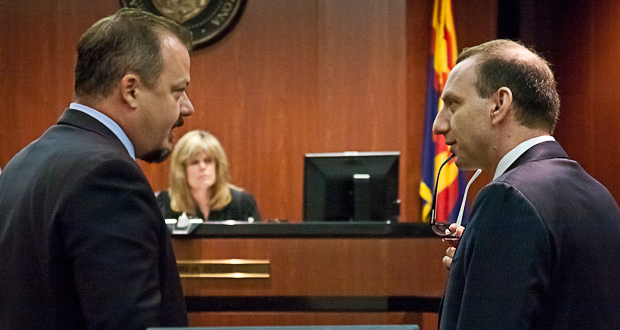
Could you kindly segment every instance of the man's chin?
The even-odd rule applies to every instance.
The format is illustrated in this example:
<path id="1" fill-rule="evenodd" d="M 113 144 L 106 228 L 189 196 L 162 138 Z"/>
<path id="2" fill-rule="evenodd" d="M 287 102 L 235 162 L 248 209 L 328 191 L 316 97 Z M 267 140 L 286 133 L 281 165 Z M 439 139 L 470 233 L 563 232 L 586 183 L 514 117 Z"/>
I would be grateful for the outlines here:
<path id="1" fill-rule="evenodd" d="M 455 164 L 460 171 L 475 171 L 481 167 L 476 166 L 476 165 L 466 161 L 465 159 L 461 159 L 457 156 L 455 159 Z"/>
<path id="2" fill-rule="evenodd" d="M 159 149 L 153 150 L 139 157 L 142 160 L 149 163 L 160 163 L 166 160 L 170 155 L 172 151 L 170 148 L 163 148 Z"/>

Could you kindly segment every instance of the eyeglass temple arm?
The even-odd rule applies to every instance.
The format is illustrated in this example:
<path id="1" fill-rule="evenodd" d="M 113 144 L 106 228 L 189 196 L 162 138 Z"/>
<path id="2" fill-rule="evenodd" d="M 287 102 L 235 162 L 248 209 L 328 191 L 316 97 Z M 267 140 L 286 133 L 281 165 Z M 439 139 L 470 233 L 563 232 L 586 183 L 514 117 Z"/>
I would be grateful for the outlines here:
<path id="1" fill-rule="evenodd" d="M 431 224 L 436 222 L 436 207 L 437 194 L 439 178 L 439 175 L 442 169 L 449 161 L 455 157 L 455 154 L 452 153 L 448 159 L 442 163 L 437 173 L 437 176 L 435 186 L 435 190 L 433 194 L 433 196 L 431 208 L 431 217 L 430 222 Z"/>
<path id="2" fill-rule="evenodd" d="M 457 219 L 456 223 L 457 229 L 460 225 L 461 226 L 464 210 L 466 203 L 467 194 L 470 187 L 474 180 L 479 176 L 482 171 L 482 169 L 478 169 L 469 181 L 465 189 L 459 213 Z"/>

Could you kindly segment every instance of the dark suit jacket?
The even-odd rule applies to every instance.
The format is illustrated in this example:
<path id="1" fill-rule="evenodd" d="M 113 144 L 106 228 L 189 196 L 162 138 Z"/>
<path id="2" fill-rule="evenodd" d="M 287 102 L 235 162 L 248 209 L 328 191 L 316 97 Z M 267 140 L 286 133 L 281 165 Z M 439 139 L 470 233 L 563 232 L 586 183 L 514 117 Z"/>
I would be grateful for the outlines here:
<path id="1" fill-rule="evenodd" d="M 471 219 L 462 237 L 452 263 L 440 317 L 440 329 L 620 329 L 620 263 L 617 259 L 620 254 L 620 211 L 617 204 L 606 188 L 590 176 L 574 161 L 570 160 L 557 142 L 544 142 L 533 147 L 521 156 L 504 174 L 487 186 L 479 193 L 473 206 Z"/>
<path id="2" fill-rule="evenodd" d="M 115 135 L 110 130 L 93 118 L 77 110 L 66 110 L 58 123 L 20 152 L 8 164 L 0 177 L 0 309 L 0 329 L 144 329 L 149 326 L 183 326 L 187 324 L 187 313 L 169 235 L 152 190 L 144 174 Z"/>
<path id="3" fill-rule="evenodd" d="M 254 198 L 251 194 L 231 188 L 231 202 L 220 210 L 212 210 L 209 212 L 208 221 L 232 220 L 247 221 L 249 217 L 253 217 L 256 222 L 262 221 Z M 182 213 L 172 210 L 170 204 L 170 197 L 168 191 L 162 191 L 156 196 L 161 210 L 165 218 L 173 218 L 177 219 Z M 204 216 L 198 208 L 195 216 L 204 220 Z"/>

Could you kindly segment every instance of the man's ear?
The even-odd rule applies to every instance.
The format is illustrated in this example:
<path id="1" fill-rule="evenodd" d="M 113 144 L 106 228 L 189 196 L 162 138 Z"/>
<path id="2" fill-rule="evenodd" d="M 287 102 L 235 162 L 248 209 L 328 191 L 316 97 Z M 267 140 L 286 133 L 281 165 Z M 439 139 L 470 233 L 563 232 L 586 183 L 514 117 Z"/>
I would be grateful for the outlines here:
<path id="1" fill-rule="evenodd" d="M 137 99 L 136 97 L 137 89 L 140 83 L 138 77 L 134 74 L 127 74 L 120 80 L 120 91 L 122 99 L 132 108 L 137 108 Z"/>
<path id="2" fill-rule="evenodd" d="M 513 97 L 512 92 L 508 87 L 501 87 L 493 94 L 492 98 L 493 104 L 493 108 L 491 111 L 491 120 L 492 124 L 496 125 L 506 118 L 512 108 Z"/>

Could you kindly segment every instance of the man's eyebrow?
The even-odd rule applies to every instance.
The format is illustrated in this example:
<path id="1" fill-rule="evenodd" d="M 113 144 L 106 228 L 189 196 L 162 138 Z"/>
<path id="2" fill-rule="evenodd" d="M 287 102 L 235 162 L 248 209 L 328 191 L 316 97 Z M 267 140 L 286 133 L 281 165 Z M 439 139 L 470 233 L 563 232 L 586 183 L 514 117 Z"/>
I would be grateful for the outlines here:
<path id="1" fill-rule="evenodd" d="M 176 83 L 178 84 L 173 85 L 172 89 L 174 90 L 178 90 L 182 89 L 185 90 L 188 88 L 189 84 L 190 83 L 185 80 L 183 81 Z"/>

